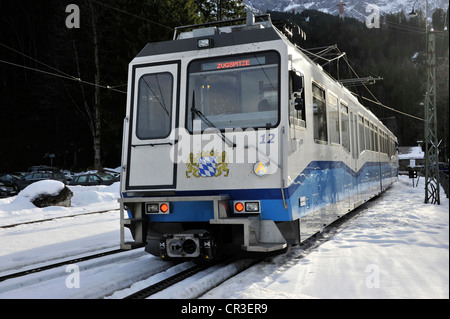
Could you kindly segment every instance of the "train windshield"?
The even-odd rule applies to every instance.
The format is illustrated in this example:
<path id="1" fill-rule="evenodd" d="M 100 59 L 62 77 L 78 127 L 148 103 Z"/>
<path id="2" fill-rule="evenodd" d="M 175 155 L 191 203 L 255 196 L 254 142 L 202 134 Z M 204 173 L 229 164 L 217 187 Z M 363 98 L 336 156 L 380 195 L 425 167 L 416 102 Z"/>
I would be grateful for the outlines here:
<path id="1" fill-rule="evenodd" d="M 198 130 L 201 124 L 201 131 L 212 125 L 221 130 L 229 128 L 270 127 L 276 126 L 279 121 L 279 67 L 280 59 L 278 53 L 270 51 L 269 52 L 229 56 L 208 59 L 196 60 L 191 63 L 188 68 L 189 75 L 187 109 L 187 127 L 189 131 Z M 199 121 L 199 113 L 208 121 Z"/>

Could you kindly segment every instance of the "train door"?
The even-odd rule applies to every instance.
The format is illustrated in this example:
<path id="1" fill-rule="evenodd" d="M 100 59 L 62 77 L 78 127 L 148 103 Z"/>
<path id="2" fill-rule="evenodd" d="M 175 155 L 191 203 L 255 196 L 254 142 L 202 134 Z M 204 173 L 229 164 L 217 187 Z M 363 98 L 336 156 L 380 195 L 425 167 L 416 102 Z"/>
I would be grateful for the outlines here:
<path id="1" fill-rule="evenodd" d="M 179 77 L 180 62 L 160 63 L 133 66 L 133 81 L 129 132 L 127 170 L 126 185 L 127 189 L 171 189 L 176 187 L 176 164 L 172 159 L 176 158 L 175 142 L 171 134 L 176 125 L 179 99 Z"/>

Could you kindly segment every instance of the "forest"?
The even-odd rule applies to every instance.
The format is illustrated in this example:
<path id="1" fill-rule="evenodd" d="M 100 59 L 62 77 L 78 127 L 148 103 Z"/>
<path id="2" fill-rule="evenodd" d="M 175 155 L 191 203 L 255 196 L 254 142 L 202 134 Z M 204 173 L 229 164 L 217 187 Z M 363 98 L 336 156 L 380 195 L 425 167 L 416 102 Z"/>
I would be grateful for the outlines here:
<path id="1" fill-rule="evenodd" d="M 127 0 L 42 0 L 38 1 L 18 0 L 1 3 L 0 15 L 0 121 L 0 171 L 26 170 L 30 165 L 45 164 L 75 170 L 90 168 L 115 167 L 120 166 L 123 121 L 125 114 L 128 63 L 149 42 L 171 40 L 176 26 L 193 24 L 245 16 L 245 8 L 241 1 L 221 0 L 168 0 L 164 1 L 152 0 L 139 1 Z M 338 59 L 326 64 L 323 69 L 339 80 L 360 77 L 381 77 L 375 84 L 348 86 L 350 90 L 359 96 L 362 103 L 384 121 L 397 135 L 401 146 L 413 146 L 423 139 L 424 121 L 423 101 L 426 88 L 426 49 L 424 15 L 409 19 L 404 12 L 382 16 L 380 28 L 367 28 L 364 22 L 349 18 L 342 19 L 320 12 L 306 10 L 297 14 L 270 12 L 272 20 L 292 20 L 307 33 L 307 38 L 296 43 L 303 49 L 337 45 L 334 54 L 345 53 L 345 59 Z M 441 160 L 448 161 L 448 120 L 449 106 L 448 31 L 443 31 L 448 19 L 448 12 L 441 10 L 433 15 L 433 28 L 437 32 L 436 53 L 437 109 Z M 67 24 L 71 13 L 67 8 L 70 3 L 79 6 L 79 27 L 68 28 Z M 369 101 L 377 99 L 383 106 Z"/>

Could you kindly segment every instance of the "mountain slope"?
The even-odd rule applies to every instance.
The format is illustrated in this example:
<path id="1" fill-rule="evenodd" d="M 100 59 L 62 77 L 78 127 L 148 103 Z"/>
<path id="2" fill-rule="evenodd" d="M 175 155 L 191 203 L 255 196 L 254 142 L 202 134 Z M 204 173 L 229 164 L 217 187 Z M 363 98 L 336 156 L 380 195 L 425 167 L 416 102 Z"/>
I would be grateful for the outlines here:
<path id="1" fill-rule="evenodd" d="M 369 1 L 351 0 L 320 0 L 316 1 L 306 0 L 244 0 L 244 3 L 254 10 L 261 13 L 269 11 L 290 11 L 298 13 L 306 9 L 316 10 L 333 15 L 338 15 L 339 11 L 337 4 L 339 2 L 345 3 L 344 10 L 344 16 L 351 17 L 364 21 L 370 13 L 366 13 L 367 4 L 374 4 L 378 6 L 381 14 L 397 13 L 403 10 L 406 14 L 410 13 L 414 5 L 415 11 L 421 11 L 425 12 L 425 1 L 407 0 L 373 0 Z M 436 8 L 442 8 L 446 10 L 448 6 L 448 0 L 428 0 L 428 17 L 430 17 Z"/>

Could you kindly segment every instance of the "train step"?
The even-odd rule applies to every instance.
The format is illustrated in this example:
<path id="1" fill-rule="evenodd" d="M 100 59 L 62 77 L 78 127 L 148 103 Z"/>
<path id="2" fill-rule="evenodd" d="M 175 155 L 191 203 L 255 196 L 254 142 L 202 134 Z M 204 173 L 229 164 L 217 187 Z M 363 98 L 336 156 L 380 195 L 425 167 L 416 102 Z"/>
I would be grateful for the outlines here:
<path id="1" fill-rule="evenodd" d="M 273 220 L 262 220 L 258 217 L 251 217 L 247 218 L 236 218 L 216 219 L 209 221 L 213 224 L 243 225 L 243 236 L 244 242 L 242 246 L 242 249 L 249 252 L 270 252 L 283 249 L 287 247 L 287 243 L 285 239 L 274 222 Z"/>
<path id="2" fill-rule="evenodd" d="M 287 243 L 259 243 L 255 244 L 250 244 L 246 247 L 243 247 L 243 250 L 245 250 L 249 252 L 271 252 L 281 250 L 286 248 L 287 247 Z"/>

